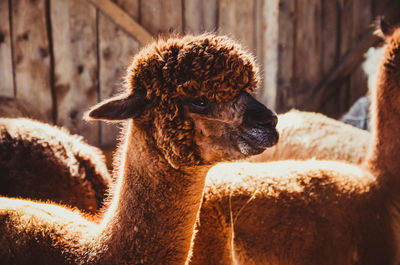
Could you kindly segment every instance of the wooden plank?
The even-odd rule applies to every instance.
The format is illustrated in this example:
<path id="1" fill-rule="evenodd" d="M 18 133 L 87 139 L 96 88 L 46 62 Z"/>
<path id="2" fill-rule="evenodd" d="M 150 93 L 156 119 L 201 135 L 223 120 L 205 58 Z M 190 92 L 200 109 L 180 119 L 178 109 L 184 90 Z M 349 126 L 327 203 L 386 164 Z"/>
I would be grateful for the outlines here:
<path id="1" fill-rule="evenodd" d="M 16 97 L 24 101 L 30 102 L 33 106 L 37 106 L 42 120 L 49 122 L 53 121 L 52 108 L 52 91 L 50 81 L 50 55 L 47 26 L 45 0 L 14 0 L 12 3 L 12 31 L 15 71 Z"/>
<path id="2" fill-rule="evenodd" d="M 341 7 L 340 12 L 341 19 L 340 23 L 341 27 L 340 36 L 340 56 L 342 57 L 351 49 L 353 42 L 352 29 L 358 22 L 353 16 L 357 11 L 354 10 L 353 1 L 345 1 Z M 344 79 L 342 83 L 336 85 L 337 93 L 339 93 L 339 100 L 335 112 L 329 116 L 336 118 L 340 117 L 339 113 L 344 113 L 349 108 L 350 104 L 349 98 L 351 85 L 350 80 L 350 72 Z"/>
<path id="3" fill-rule="evenodd" d="M 353 26 L 352 31 L 353 43 L 357 43 L 360 38 L 362 33 L 371 25 L 372 21 L 372 16 L 371 9 L 372 1 L 368 0 L 353 0 L 354 10 L 353 16 L 355 21 L 358 21 Z M 360 97 L 365 95 L 368 89 L 367 81 L 367 77 L 363 72 L 360 63 L 353 72 L 350 77 L 349 103 L 349 107 Z M 344 110 L 345 113 L 348 109 Z"/>
<path id="4" fill-rule="evenodd" d="M 181 33 L 183 30 L 182 5 L 182 0 L 147 0 L 145 1 L 141 1 L 141 22 L 142 26 L 148 30 L 153 36 L 160 34 L 164 35 L 168 35 L 171 33 Z"/>
<path id="5" fill-rule="evenodd" d="M 276 108 L 278 112 L 283 112 L 287 111 L 295 106 L 295 92 L 293 79 L 294 77 L 294 50 L 295 18 L 296 20 L 295 11 L 295 1 L 291 0 L 281 0 L 280 3 L 278 28 L 279 26 L 278 55 L 278 74 L 277 87 L 278 85 L 277 94 L 277 106 Z"/>
<path id="6" fill-rule="evenodd" d="M 263 57 L 264 59 L 265 46 L 264 48 L 266 20 L 264 14 L 265 0 L 255 0 L 254 4 L 255 6 L 254 23 L 255 41 L 254 45 L 256 62 L 259 69 L 260 80 L 256 96 L 259 100 L 265 104 L 267 104 L 265 99 L 263 98 L 266 88 L 264 84 L 263 72 L 264 68 L 264 62 Z"/>
<path id="7" fill-rule="evenodd" d="M 321 30 L 322 44 L 322 53 L 321 58 L 322 62 L 322 76 L 327 75 L 334 67 L 337 63 L 340 56 L 339 51 L 338 38 L 340 38 L 340 33 L 339 35 L 340 28 L 338 28 L 339 20 L 339 5 L 337 1 L 322 1 L 322 26 Z M 328 115 L 332 116 L 332 114 L 337 112 L 337 106 L 340 99 L 340 93 L 336 93 L 331 96 L 329 101 L 322 105 L 319 111 Z"/>
<path id="8" fill-rule="evenodd" d="M 125 30 L 129 34 L 137 39 L 140 43 L 145 44 L 149 43 L 154 40 L 150 33 L 145 29 L 131 17 L 122 9 L 117 5 L 109 0 L 88 0 L 91 2 L 105 14 L 113 20 Z"/>
<path id="9" fill-rule="evenodd" d="M 53 0 L 51 3 L 51 13 L 55 67 L 54 71 L 55 77 L 55 92 L 57 104 L 57 124 L 68 127 L 73 133 L 77 133 L 85 137 L 89 143 L 97 145 L 99 142 L 99 126 L 97 122 L 93 122 L 89 123 L 82 120 L 83 113 L 98 102 L 98 65 L 97 58 L 96 9 L 92 5 L 85 1 L 75 0 L 63 1 L 65 0 Z"/>
<path id="10" fill-rule="evenodd" d="M 259 95 L 262 102 L 272 109 L 276 109 L 278 68 L 279 48 L 279 0 L 270 0 L 265 2 L 262 7 L 263 33 L 263 38 L 262 47 L 258 47 L 264 49 L 263 56 L 260 60 L 262 63 L 262 70 L 261 72 L 263 80 L 263 88 Z"/>
<path id="11" fill-rule="evenodd" d="M 295 51 L 294 56 L 295 60 L 294 73 L 294 77 L 296 81 L 295 104 L 297 108 L 306 110 L 309 108 L 306 102 L 308 98 L 312 98 L 314 96 L 310 92 L 310 88 L 317 84 L 321 76 L 321 48 L 322 44 L 320 36 L 321 28 L 321 4 L 320 0 L 312 0 L 308 1 L 296 0 L 296 12 L 297 18 L 296 28 Z"/>
<path id="12" fill-rule="evenodd" d="M 13 73 L 12 56 L 11 37 L 10 26 L 9 1 L 2 0 L 4 1 L 0 1 L 0 70 L 0 95 L 3 96 L 13 97 L 14 95 Z"/>
<path id="13" fill-rule="evenodd" d="M 342 82 L 344 78 L 354 71 L 354 69 L 363 61 L 363 55 L 370 47 L 375 45 L 382 40 L 373 33 L 375 29 L 370 27 L 363 32 L 358 42 L 352 46 L 352 48 L 341 58 L 336 66 L 322 80 L 312 91 L 314 98 L 309 101 L 310 110 L 318 110 L 332 95 L 334 93 L 338 83 Z M 400 2 L 396 1 L 388 6 L 382 14 L 388 21 L 397 21 L 399 16 Z"/>
<path id="14" fill-rule="evenodd" d="M 219 32 L 222 34 L 226 34 L 236 39 L 243 44 L 243 46 L 253 53 L 255 50 L 255 22 L 254 18 L 255 14 L 255 1 L 253 0 L 246 1 L 234 0 L 219 0 Z M 276 2 L 274 0 L 271 5 Z"/>
<path id="15" fill-rule="evenodd" d="M 184 33 L 189 33 L 196 34 L 201 33 L 207 31 L 215 31 L 217 28 L 217 0 L 201 0 L 197 1 L 189 0 L 183 0 L 184 6 L 183 15 L 184 23 L 183 21 L 184 29 Z"/>
<path id="16" fill-rule="evenodd" d="M 390 5 L 391 2 L 398 1 L 396 0 L 373 0 L 371 4 L 372 4 L 371 10 L 372 14 L 373 17 L 376 18 L 379 16 L 381 16 L 387 6 Z"/>
<path id="17" fill-rule="evenodd" d="M 122 78 L 125 74 L 125 70 L 133 56 L 138 50 L 140 46 L 139 42 L 124 31 L 108 17 L 100 13 L 99 20 L 99 48 L 100 72 L 99 76 L 100 88 L 100 100 L 106 99 L 115 94 L 121 89 L 122 83 Z M 101 147 L 112 147 L 116 145 L 119 129 L 118 124 L 101 122 Z M 126 12 L 134 19 L 137 20 L 139 16 L 139 0 L 119 0 L 115 3 Z"/>

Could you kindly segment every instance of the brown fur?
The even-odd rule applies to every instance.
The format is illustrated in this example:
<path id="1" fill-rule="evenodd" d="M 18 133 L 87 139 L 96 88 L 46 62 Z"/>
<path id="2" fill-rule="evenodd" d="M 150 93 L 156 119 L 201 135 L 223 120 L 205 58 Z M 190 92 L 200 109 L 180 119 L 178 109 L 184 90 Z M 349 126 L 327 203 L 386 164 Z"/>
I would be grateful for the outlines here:
<path id="1" fill-rule="evenodd" d="M 105 165 L 104 158 L 100 150 L 85 143 L 81 137 L 69 134 L 66 130 L 37 121 L 23 118 L 0 118 L 0 195 L 11 197 L 19 197 L 45 201 L 49 200 L 59 203 L 76 207 L 88 213 L 94 214 L 98 212 L 104 202 L 106 192 L 112 181 Z"/>
<path id="2" fill-rule="evenodd" d="M 318 161 L 285 161 L 266 164 L 256 164 L 240 163 L 220 165 L 209 172 L 197 233 L 195 237 L 191 264 L 329 264 L 398 265 L 400 260 L 399 179 L 400 173 L 398 133 L 400 129 L 400 28 L 386 38 L 387 45 L 384 59 L 379 71 L 378 86 L 372 96 L 372 133 L 368 155 L 363 165 L 359 167 L 340 162 Z"/>
<path id="3" fill-rule="evenodd" d="M 107 177 L 107 172 L 98 168 L 105 168 L 101 165 L 96 168 L 90 166 L 103 164 L 99 150 L 91 149 L 85 156 L 92 155 L 90 159 L 83 159 L 74 160 L 75 156 L 70 158 L 74 162 L 60 159 L 55 161 L 45 160 L 46 166 L 21 168 L 20 163 L 21 159 L 36 161 L 35 152 L 24 152 L 23 158 L 13 159 L 11 161 L 19 161 L 18 164 L 6 164 L 7 169 L 13 173 L 6 173 L 3 165 L 0 181 L 0 194 L 9 197 L 19 197 L 45 201 L 49 200 L 75 207 L 87 212 L 98 214 L 105 209 L 100 208 L 104 199 L 105 186 L 109 187 L 112 182 L 108 181 L 100 185 L 95 185 L 96 181 Z M 322 114 L 293 110 L 287 113 L 279 115 L 279 122 L 277 126 L 280 136 L 279 142 L 274 146 L 257 155 L 251 157 L 246 161 L 255 162 L 263 162 L 296 159 L 302 160 L 314 158 L 319 159 L 340 160 L 358 164 L 362 161 L 366 154 L 369 140 L 369 133 L 327 117 Z M 49 167 L 56 167 L 60 171 L 72 176 L 51 173 L 52 177 L 49 182 L 49 173 L 43 174 L 40 170 L 44 169 L 48 172 Z M 34 137 L 26 137 L 24 146 L 34 146 L 38 144 Z M 67 165 L 73 165 L 80 162 L 79 167 L 87 167 L 84 171 L 68 169 Z M 20 131 L 26 130 L 27 124 L 13 122 L 6 126 L 15 126 L 20 127 Z M 12 149 L 8 149 L 7 154 L 20 154 L 16 145 L 12 145 Z M 31 121 L 28 127 L 34 128 L 41 125 Z M 55 155 L 53 159 L 67 156 L 72 153 L 68 152 L 64 155 Z M 59 141 L 57 136 L 57 144 L 60 144 L 66 140 Z M 45 139 L 41 138 L 40 143 L 44 144 Z M 40 151 L 37 146 L 35 151 Z M 10 180 L 9 174 L 13 176 Z M 44 137 L 41 132 L 40 137 Z M 36 141 L 31 143 L 27 141 Z"/>
<path id="4" fill-rule="evenodd" d="M 91 118 L 108 120 L 129 119 L 120 149 L 121 160 L 118 164 L 118 177 L 113 192 L 113 197 L 101 224 L 90 223 L 78 213 L 59 206 L 14 199 L 0 198 L 0 262 L 6 264 L 184 264 L 188 256 L 195 222 L 202 198 L 206 174 L 209 167 L 217 162 L 242 158 L 262 152 L 265 148 L 276 143 L 278 136 L 275 130 L 276 116 L 246 92 L 254 90 L 257 82 L 254 64 L 250 56 L 241 50 L 240 46 L 223 37 L 203 35 L 197 37 L 189 36 L 153 43 L 136 56 L 127 74 L 128 89 L 121 95 L 98 105 L 88 114 Z"/>

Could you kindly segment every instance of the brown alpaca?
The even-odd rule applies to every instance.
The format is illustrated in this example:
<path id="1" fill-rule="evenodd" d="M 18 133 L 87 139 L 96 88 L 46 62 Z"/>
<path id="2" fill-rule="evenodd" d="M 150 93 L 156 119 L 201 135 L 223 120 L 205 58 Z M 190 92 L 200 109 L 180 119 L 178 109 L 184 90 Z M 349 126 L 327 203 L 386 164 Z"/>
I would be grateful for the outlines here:
<path id="1" fill-rule="evenodd" d="M 62 131 L 63 136 L 57 137 L 60 132 L 53 127 L 32 121 L 22 120 L 18 122 L 14 121 L 6 124 L 7 130 L 0 130 L 0 155 L 0 195 L 10 197 L 19 197 L 45 201 L 49 200 L 75 207 L 92 214 L 104 212 L 104 208 L 100 208 L 104 200 L 106 188 L 112 184 L 105 168 L 101 151 L 82 142 L 76 143 L 76 137 L 71 138 Z M 253 162 L 262 162 L 292 159 L 319 159 L 340 160 L 358 164 L 365 157 L 369 138 L 369 133 L 320 114 L 293 110 L 287 113 L 279 115 L 279 122 L 277 127 L 280 137 L 279 142 L 273 147 L 266 149 L 263 153 L 251 157 L 245 160 Z M 10 127 L 19 133 L 4 140 L 5 131 L 10 135 Z M 50 152 L 42 152 L 48 149 L 54 149 Z M 50 138 L 50 132 L 55 132 Z M 3 157 L 6 153 L 7 161 Z M 58 147 L 64 144 L 64 148 Z M 46 154 L 44 159 L 42 153 Z"/>
<path id="2" fill-rule="evenodd" d="M 400 217 L 399 206 L 400 146 L 397 135 L 400 129 L 400 29 L 394 30 L 381 21 L 381 28 L 386 37 L 387 46 L 384 59 L 380 68 L 377 89 L 372 95 L 372 134 L 367 158 L 362 166 L 358 167 L 339 162 L 327 161 L 287 161 L 251 164 L 247 163 L 221 164 L 209 172 L 197 233 L 194 242 L 191 264 L 271 264 L 338 265 L 351 264 L 374 265 L 398 265 L 400 260 Z"/>
<path id="3" fill-rule="evenodd" d="M 227 38 L 210 35 L 202 35 L 197 37 L 189 36 L 158 42 L 147 47 L 137 55 L 127 73 L 127 89 L 122 95 L 99 104 L 89 114 L 90 118 L 112 120 L 128 120 L 123 141 L 120 147 L 121 160 L 119 164 L 118 177 L 113 192 L 113 197 L 100 225 L 89 222 L 78 213 L 56 205 L 36 203 L 32 201 L 0 198 L 0 263 L 5 264 L 184 264 L 187 258 L 200 205 L 207 171 L 216 162 L 244 158 L 261 152 L 266 148 L 276 143 L 278 135 L 275 129 L 276 116 L 248 94 L 258 85 L 253 59 Z"/>
<path id="4" fill-rule="evenodd" d="M 102 207 L 107 189 L 111 185 L 112 180 L 105 165 L 104 158 L 100 150 L 85 143 L 81 137 L 69 134 L 66 130 L 37 121 L 23 118 L 0 118 L 0 195 L 10 197 L 30 198 L 36 200 L 48 201 L 48 200 L 78 208 L 88 213 L 95 214 Z"/>

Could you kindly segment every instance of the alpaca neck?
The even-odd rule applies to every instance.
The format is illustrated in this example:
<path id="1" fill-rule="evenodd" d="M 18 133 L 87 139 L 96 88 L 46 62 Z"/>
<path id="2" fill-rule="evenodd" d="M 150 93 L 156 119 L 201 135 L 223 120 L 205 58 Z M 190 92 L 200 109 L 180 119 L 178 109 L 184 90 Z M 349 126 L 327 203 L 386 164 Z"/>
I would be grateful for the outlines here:
<path id="1" fill-rule="evenodd" d="M 189 252 L 195 223 L 201 203 L 206 175 L 209 167 L 199 167 L 183 170 L 174 169 L 153 145 L 151 140 L 139 130 L 135 130 L 135 125 L 131 121 L 124 147 L 124 159 L 122 163 L 114 198 L 102 224 L 104 228 L 103 235 L 103 249 L 102 262 L 109 259 L 116 263 L 117 256 L 123 264 L 126 260 L 134 264 L 184 264 Z"/>
<path id="2" fill-rule="evenodd" d="M 372 118 L 371 121 L 372 126 L 371 127 L 372 131 L 371 140 L 367 162 L 369 169 L 379 177 L 382 184 L 395 188 L 400 187 L 400 181 L 396 177 L 400 176 L 400 165 L 399 161 L 400 157 L 400 143 L 398 135 L 400 131 L 400 115 L 397 111 L 396 106 L 398 97 L 395 94 L 399 92 L 398 81 L 391 80 L 391 74 L 383 67 L 379 68 L 380 73 L 377 85 L 376 90 L 372 96 L 371 113 Z"/>

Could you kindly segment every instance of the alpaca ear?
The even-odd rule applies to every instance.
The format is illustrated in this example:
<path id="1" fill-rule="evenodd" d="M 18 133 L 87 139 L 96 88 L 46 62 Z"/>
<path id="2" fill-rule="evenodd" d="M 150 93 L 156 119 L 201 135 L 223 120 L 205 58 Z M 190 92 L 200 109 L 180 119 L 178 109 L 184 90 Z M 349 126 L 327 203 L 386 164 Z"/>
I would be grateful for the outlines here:
<path id="1" fill-rule="evenodd" d="M 379 23 L 379 28 L 384 37 L 388 37 L 392 35 L 395 29 L 396 28 L 392 25 L 388 23 L 382 18 L 380 18 Z"/>
<path id="2" fill-rule="evenodd" d="M 149 102 L 146 98 L 146 91 L 142 90 L 134 93 L 134 94 L 127 96 L 117 96 L 101 102 L 93 107 L 86 114 L 86 120 L 107 120 L 111 121 L 122 120 L 132 118 L 136 118 L 142 114 L 149 104 Z"/>

